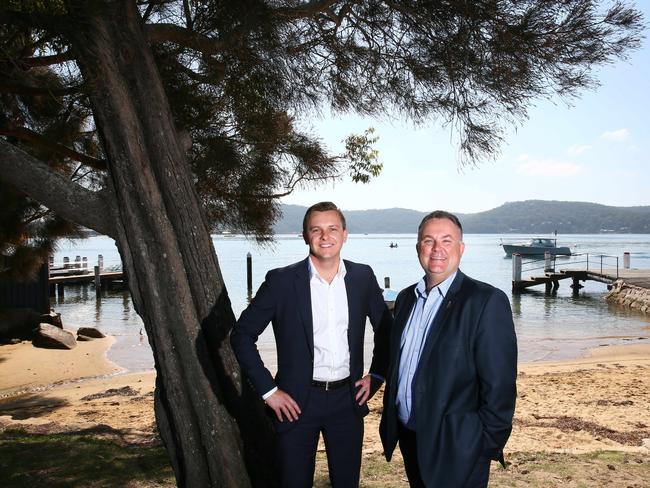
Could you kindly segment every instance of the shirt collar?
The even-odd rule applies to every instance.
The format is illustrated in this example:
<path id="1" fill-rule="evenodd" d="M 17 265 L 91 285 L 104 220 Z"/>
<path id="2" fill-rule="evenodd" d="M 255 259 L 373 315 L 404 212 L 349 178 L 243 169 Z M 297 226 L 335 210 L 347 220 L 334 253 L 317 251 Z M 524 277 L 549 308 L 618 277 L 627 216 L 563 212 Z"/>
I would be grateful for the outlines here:
<path id="1" fill-rule="evenodd" d="M 437 290 L 443 298 L 445 298 L 457 274 L 458 270 L 453 273 L 442 282 L 432 288 L 430 291 Z M 417 284 L 414 291 L 417 297 L 424 297 L 425 299 L 429 296 L 426 290 L 426 276 L 424 276 Z"/>
<path id="2" fill-rule="evenodd" d="M 313 264 L 311 256 L 309 255 L 308 260 L 310 279 L 316 277 L 321 280 L 324 281 Z M 334 277 L 339 277 L 342 279 L 346 276 L 346 268 L 343 259 L 340 259 L 339 266 L 337 273 Z"/>

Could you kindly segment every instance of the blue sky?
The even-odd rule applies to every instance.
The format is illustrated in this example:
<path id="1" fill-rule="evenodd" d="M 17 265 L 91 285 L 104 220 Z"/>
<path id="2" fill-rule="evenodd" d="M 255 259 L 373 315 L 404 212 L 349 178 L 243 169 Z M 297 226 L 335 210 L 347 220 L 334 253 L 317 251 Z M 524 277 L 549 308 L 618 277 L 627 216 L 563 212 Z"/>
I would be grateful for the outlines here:
<path id="1" fill-rule="evenodd" d="M 491 209 L 506 202 L 533 199 L 595 202 L 615 206 L 650 205 L 650 169 L 648 165 L 650 150 L 650 39 L 644 39 L 643 46 L 624 61 L 601 68 L 596 72 L 602 86 L 583 93 L 568 106 L 563 100 L 540 101 L 529 110 L 529 118 L 515 127 L 511 127 L 496 159 L 482 163 L 479 167 L 459 169 L 455 134 L 435 119 L 420 128 L 402 121 L 364 119 L 353 116 L 306 121 L 332 151 L 338 153 L 343 151 L 343 140 L 351 133 L 361 133 L 371 125 L 380 139 L 376 145 L 384 168 L 381 175 L 366 186 L 343 181 L 298 191 L 284 198 L 282 202 L 308 206 L 320 200 L 331 200 L 345 210 L 400 207 L 426 211 L 440 208 L 461 213 L 471 213 Z M 650 0 L 636 3 L 644 13 L 646 25 L 650 23 Z"/>

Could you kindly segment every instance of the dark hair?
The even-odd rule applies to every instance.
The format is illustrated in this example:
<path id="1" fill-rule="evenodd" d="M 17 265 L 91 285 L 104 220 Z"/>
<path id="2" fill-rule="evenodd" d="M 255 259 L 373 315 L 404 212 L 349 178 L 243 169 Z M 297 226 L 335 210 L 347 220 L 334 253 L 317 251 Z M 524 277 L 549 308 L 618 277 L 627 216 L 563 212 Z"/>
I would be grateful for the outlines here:
<path id="1" fill-rule="evenodd" d="M 306 235 L 308 231 L 307 227 L 308 223 L 310 217 L 313 212 L 318 212 L 333 211 L 337 212 L 341 220 L 343 229 L 346 230 L 346 221 L 344 216 L 340 209 L 332 202 L 320 202 L 315 204 L 308 208 L 303 219 L 303 234 Z"/>
<path id="2" fill-rule="evenodd" d="M 461 241 L 463 236 L 463 231 L 461 223 L 457 216 L 449 212 L 441 210 L 436 210 L 426 215 L 422 220 L 418 227 L 418 240 L 419 240 L 422 229 L 427 222 L 433 219 L 447 219 L 457 226 L 460 231 L 461 235 Z"/>

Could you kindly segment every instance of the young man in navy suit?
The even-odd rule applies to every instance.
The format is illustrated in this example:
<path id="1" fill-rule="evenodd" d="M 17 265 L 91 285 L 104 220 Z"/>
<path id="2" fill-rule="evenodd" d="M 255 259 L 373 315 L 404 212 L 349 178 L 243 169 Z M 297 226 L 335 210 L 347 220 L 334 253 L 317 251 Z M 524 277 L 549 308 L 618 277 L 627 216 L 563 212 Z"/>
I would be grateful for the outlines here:
<path id="1" fill-rule="evenodd" d="M 386 457 L 389 461 L 398 442 L 411 487 L 446 488 L 482 488 L 487 486 L 491 459 L 503 461 L 503 449 L 511 432 L 516 396 L 517 345 L 509 300 L 502 291 L 490 285 L 471 279 L 458 269 L 464 249 L 461 224 L 456 216 L 444 211 L 436 211 L 424 217 L 419 227 L 416 248 L 424 276 L 419 282 L 400 292 L 395 303 L 395 317 L 390 339 L 390 367 L 387 377 L 380 431 Z"/>
<path id="2" fill-rule="evenodd" d="M 363 416 L 368 413 L 367 401 L 374 393 L 385 376 L 388 363 L 388 335 L 392 320 L 373 272 L 369 266 L 342 260 L 339 253 L 348 236 L 345 219 L 341 211 L 331 202 L 321 202 L 307 209 L 303 222 L 303 237 L 309 248 L 309 257 L 287 267 L 271 270 L 249 306 L 242 314 L 231 334 L 231 344 L 243 371 L 272 412 L 276 429 L 283 487 L 307 488 L 313 485 L 315 458 L 319 436 L 323 434 L 327 455 L 330 478 L 333 487 L 356 487 L 359 483 L 363 429 Z M 278 370 L 274 378 L 264 365 L 255 344 L 258 336 L 272 323 L 276 343 Z M 366 318 L 370 319 L 374 332 L 375 345 L 369 374 L 364 375 L 363 347 Z"/>

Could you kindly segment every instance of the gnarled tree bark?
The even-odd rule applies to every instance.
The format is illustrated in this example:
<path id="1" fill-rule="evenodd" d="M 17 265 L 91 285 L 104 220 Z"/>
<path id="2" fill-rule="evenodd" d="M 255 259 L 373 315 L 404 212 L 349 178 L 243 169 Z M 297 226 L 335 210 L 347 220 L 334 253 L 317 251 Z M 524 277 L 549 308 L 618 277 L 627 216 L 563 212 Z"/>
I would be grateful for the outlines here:
<path id="1" fill-rule="evenodd" d="M 260 399 L 241 380 L 238 366 L 227 340 L 234 318 L 207 226 L 159 76 L 145 37 L 141 20 L 134 2 L 126 0 L 101 2 L 69 2 L 73 22 L 80 26 L 73 39 L 73 49 L 85 81 L 93 87 L 89 91 L 95 119 L 105 149 L 109 180 L 108 187 L 119 203 L 114 222 L 115 234 L 135 306 L 145 325 L 154 354 L 157 377 L 155 408 L 159 431 L 170 455 L 179 486 L 197 487 L 274 486 L 276 478 L 270 461 L 272 436 Z"/>

